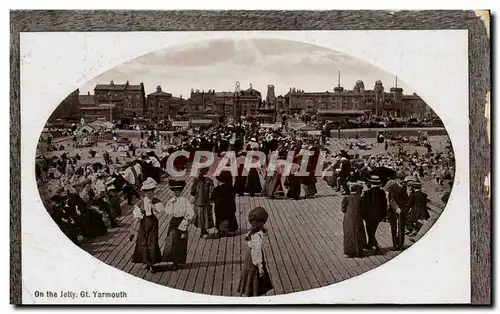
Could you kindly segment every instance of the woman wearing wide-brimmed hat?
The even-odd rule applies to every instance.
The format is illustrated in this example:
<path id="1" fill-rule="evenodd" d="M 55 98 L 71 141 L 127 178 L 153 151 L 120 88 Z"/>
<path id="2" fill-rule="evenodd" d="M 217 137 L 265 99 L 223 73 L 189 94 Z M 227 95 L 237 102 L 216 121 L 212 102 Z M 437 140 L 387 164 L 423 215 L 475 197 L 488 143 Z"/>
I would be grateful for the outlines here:
<path id="1" fill-rule="evenodd" d="M 341 204 L 341 209 L 344 214 L 343 225 L 343 234 L 344 254 L 350 258 L 363 256 L 363 249 L 367 246 L 365 228 L 363 223 L 362 208 L 361 206 L 362 202 L 361 193 L 363 188 L 361 184 L 353 183 L 350 187 L 350 194 L 343 196 Z"/>
<path id="2" fill-rule="evenodd" d="M 217 234 L 218 237 L 226 236 L 229 234 L 238 230 L 238 223 L 235 215 L 236 211 L 235 194 L 232 183 L 232 176 L 230 171 L 223 171 L 217 176 L 217 180 L 221 183 L 212 191 L 211 199 L 214 203 L 215 221 L 215 225 L 218 231 Z"/>
<path id="3" fill-rule="evenodd" d="M 363 219 L 366 225 L 366 230 L 368 238 L 368 247 L 375 249 L 375 254 L 379 252 L 380 248 L 375 236 L 379 223 L 384 220 L 387 214 L 387 199 L 384 191 L 381 189 L 382 181 L 379 176 L 373 175 L 368 180 L 371 186 L 362 196 L 361 207 L 362 209 Z"/>
<path id="4" fill-rule="evenodd" d="M 195 215 L 193 207 L 188 199 L 180 196 L 185 186 L 185 182 L 183 181 L 170 180 L 169 185 L 174 195 L 165 205 L 165 212 L 172 217 L 168 226 L 166 239 L 161 261 L 174 264 L 172 265 L 174 272 L 181 265 L 186 264 L 188 243 L 188 232 L 187 227 L 192 221 Z"/>
<path id="5" fill-rule="evenodd" d="M 140 195 L 141 193 L 141 200 L 134 208 L 133 215 L 138 221 L 136 232 L 136 245 L 132 257 L 132 262 L 145 264 L 147 269 L 154 273 L 153 265 L 161 262 L 161 253 L 158 241 L 158 220 L 155 214 L 159 213 L 164 209 L 161 203 L 154 195 L 157 184 L 155 180 L 151 178 L 147 178 L 142 185 Z M 133 240 L 135 234 L 131 234 L 130 239 Z"/>
<path id="6" fill-rule="evenodd" d="M 250 231 L 244 236 L 249 248 L 246 254 L 243 271 L 238 288 L 238 292 L 243 296 L 251 297 L 252 296 L 260 296 L 266 294 L 269 290 L 273 289 L 269 274 L 266 265 L 263 247 L 267 235 L 267 231 L 264 226 L 268 219 L 268 214 L 266 210 L 260 206 L 250 211 L 248 219 L 251 225 Z"/>

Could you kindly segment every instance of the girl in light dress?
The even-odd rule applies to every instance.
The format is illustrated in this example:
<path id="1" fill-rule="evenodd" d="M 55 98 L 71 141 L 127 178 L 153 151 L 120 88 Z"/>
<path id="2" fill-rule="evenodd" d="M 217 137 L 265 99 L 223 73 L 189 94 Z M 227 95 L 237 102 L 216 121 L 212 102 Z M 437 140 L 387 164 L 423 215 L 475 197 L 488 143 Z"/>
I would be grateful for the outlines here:
<path id="1" fill-rule="evenodd" d="M 134 206 L 133 215 L 137 220 L 137 229 L 133 231 L 129 239 L 132 241 L 136 236 L 136 245 L 132 257 L 132 262 L 145 264 L 146 268 L 153 273 L 155 272 L 154 265 L 161 262 L 162 258 L 158 240 L 158 218 L 155 216 L 163 211 L 163 206 L 159 199 L 155 198 L 154 194 L 157 184 L 155 180 L 149 177 L 148 177 L 143 184 L 141 188 L 141 199 L 138 205 Z"/>
<path id="2" fill-rule="evenodd" d="M 171 264 L 173 271 L 176 271 L 178 268 L 186 263 L 188 248 L 188 232 L 187 228 L 194 218 L 195 214 L 192 203 L 186 198 L 180 196 L 185 186 L 185 182 L 183 181 L 170 180 L 169 183 L 170 189 L 173 191 L 174 195 L 166 204 L 165 209 L 166 214 L 171 215 L 171 219 L 169 223 L 162 258 L 163 262 Z"/>
<path id="3" fill-rule="evenodd" d="M 250 231 L 245 235 L 245 239 L 249 248 L 245 259 L 244 266 L 238 289 L 238 293 L 248 297 L 265 295 L 269 290 L 273 289 L 269 274 L 266 266 L 263 249 L 263 245 L 267 235 L 267 231 L 264 227 L 269 215 L 263 207 L 258 207 L 249 212 L 249 221 L 251 225 Z"/>

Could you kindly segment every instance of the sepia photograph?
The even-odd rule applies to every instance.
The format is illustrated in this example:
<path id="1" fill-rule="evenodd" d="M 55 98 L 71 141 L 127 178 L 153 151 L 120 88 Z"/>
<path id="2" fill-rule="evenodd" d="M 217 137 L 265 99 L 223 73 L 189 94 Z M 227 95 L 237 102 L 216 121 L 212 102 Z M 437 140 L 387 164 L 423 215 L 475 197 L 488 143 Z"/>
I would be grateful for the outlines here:
<path id="1" fill-rule="evenodd" d="M 286 40 L 264 39 L 208 40 L 152 52 L 104 72 L 67 96 L 52 113 L 40 136 L 35 164 L 38 189 L 48 214 L 72 242 L 106 264 L 153 283 L 191 292 L 225 296 L 256 296 L 284 294 L 318 288 L 352 278 L 385 263 L 413 245 L 429 230 L 445 208 L 454 183 L 455 159 L 452 144 L 442 121 L 429 104 L 396 76 L 348 55 L 317 46 Z"/>
<path id="2" fill-rule="evenodd" d="M 18 304 L 452 304 L 487 303 L 484 294 L 490 278 L 484 274 L 490 262 L 485 246 L 490 238 L 483 221 L 490 215 L 483 196 L 490 168 L 480 156 L 488 152 L 483 109 L 471 95 L 478 88 L 477 73 L 472 73 L 470 29 L 428 29 L 448 13 L 429 11 L 429 28 L 420 25 L 422 11 L 360 13 L 359 23 L 319 27 L 311 21 L 344 20 L 340 11 L 233 11 L 145 11 L 129 17 L 127 12 L 70 11 L 49 13 L 17 12 L 16 19 L 25 26 L 28 17 L 45 24 L 47 15 L 59 26 L 47 29 L 19 28 L 15 42 L 17 61 L 17 94 L 19 131 L 11 131 L 11 157 L 19 149 L 19 159 L 11 163 L 11 302 Z M 92 20 L 94 16 L 126 21 L 148 20 L 145 25 L 115 27 Z M 355 26 L 379 16 L 384 29 L 372 30 Z M 410 29 L 393 27 L 388 21 L 402 23 L 406 16 L 413 25 Z M 79 16 L 76 26 L 68 30 L 60 25 L 72 25 L 71 16 Z M 156 29 L 143 28 L 156 19 Z M 470 113 L 477 107 L 482 119 Z M 22 278 L 22 285 L 16 286 L 15 278 Z M 301 19 L 305 25 L 293 27 Z"/>

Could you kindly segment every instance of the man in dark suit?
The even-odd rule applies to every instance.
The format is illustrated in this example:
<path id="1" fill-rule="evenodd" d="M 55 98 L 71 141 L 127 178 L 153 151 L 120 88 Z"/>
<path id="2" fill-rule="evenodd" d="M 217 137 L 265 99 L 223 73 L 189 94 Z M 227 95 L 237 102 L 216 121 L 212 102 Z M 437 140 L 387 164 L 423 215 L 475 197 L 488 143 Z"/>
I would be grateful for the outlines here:
<path id="1" fill-rule="evenodd" d="M 375 236 L 379 223 L 387 216 L 387 199 L 385 193 L 381 188 L 381 181 L 379 177 L 374 175 L 367 180 L 371 183 L 371 188 L 369 189 L 363 194 L 361 204 L 363 216 L 363 220 L 365 221 L 368 240 L 368 248 L 375 248 L 374 254 L 377 254 L 381 250 Z"/>
<path id="2" fill-rule="evenodd" d="M 405 236 L 405 229 L 408 211 L 408 197 L 404 180 L 405 176 L 403 173 L 397 172 L 395 178 L 395 179 L 388 182 L 384 189 L 387 196 L 389 208 L 388 214 L 391 227 L 391 231 L 394 250 L 402 250 L 403 248 Z"/>

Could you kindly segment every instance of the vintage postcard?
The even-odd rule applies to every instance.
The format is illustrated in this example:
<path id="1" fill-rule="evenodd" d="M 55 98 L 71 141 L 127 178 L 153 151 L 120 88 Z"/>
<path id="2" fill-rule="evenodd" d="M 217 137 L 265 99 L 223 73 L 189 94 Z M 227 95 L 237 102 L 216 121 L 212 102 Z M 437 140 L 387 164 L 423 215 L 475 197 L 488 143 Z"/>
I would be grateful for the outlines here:
<path id="1" fill-rule="evenodd" d="M 99 32 L 77 28 L 73 32 L 19 32 L 20 158 L 21 295 L 18 304 L 473 304 L 471 245 L 471 196 L 471 162 L 479 156 L 469 153 L 477 146 L 470 128 L 470 38 L 468 29 L 418 30 L 253 29 L 141 31 L 135 29 Z"/>

